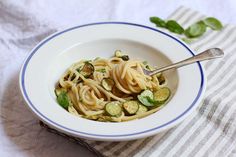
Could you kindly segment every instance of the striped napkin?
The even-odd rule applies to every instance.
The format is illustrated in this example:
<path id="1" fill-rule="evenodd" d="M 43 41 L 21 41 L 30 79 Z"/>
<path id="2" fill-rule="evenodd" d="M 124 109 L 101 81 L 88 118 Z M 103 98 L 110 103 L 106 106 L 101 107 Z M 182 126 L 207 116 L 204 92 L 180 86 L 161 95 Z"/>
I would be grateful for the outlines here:
<path id="1" fill-rule="evenodd" d="M 198 52 L 199 52 L 212 47 L 218 47 L 224 50 L 225 54 L 225 58 L 212 61 L 205 62 L 204 66 L 206 70 L 207 78 L 208 82 L 204 100 L 202 104 L 185 120 L 179 125 L 169 130 L 152 137 L 133 141 L 121 142 L 101 142 L 84 140 L 89 148 L 101 156 L 112 157 L 128 157 L 132 156 L 137 157 L 156 157 L 173 156 L 177 157 L 182 156 L 196 157 L 207 156 L 236 156 L 236 118 L 236 80 L 236 27 L 231 25 L 225 25 L 221 32 L 208 30 L 206 34 L 189 45 Z M 199 13 L 193 10 L 183 7 L 179 7 L 168 19 L 175 19 L 186 28 L 191 24 L 205 17 Z"/>

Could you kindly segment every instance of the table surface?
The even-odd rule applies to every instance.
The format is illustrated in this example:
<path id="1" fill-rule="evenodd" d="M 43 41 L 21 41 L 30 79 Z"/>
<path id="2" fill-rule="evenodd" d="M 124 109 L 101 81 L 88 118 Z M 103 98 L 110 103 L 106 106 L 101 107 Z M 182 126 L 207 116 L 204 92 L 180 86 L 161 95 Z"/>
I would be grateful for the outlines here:
<path id="1" fill-rule="evenodd" d="M 175 1 L 171 0 L 161 1 L 163 0 L 137 0 L 133 1 L 129 0 L 124 1 L 118 0 L 99 0 L 95 1 L 89 0 L 68 0 L 65 2 L 54 0 L 49 1 L 45 0 L 36 0 L 32 1 L 26 0 L 19 1 L 15 0 L 0 0 L 0 32 L 5 29 L 3 23 L 8 17 L 12 16 L 16 13 L 23 12 L 17 17 L 23 20 L 25 15 L 37 21 L 40 25 L 40 29 L 48 28 L 48 34 L 69 27 L 86 23 L 106 21 L 122 21 L 138 23 L 147 25 L 151 25 L 149 21 L 149 16 L 157 16 L 165 18 L 182 5 L 196 10 L 206 15 L 215 17 L 219 19 L 224 23 L 236 24 L 236 1 L 232 0 L 200 0 L 196 1 L 182 0 Z M 22 98 L 16 97 L 11 97 L 8 95 L 17 94 L 14 87 L 17 82 L 17 73 L 24 58 L 30 49 L 38 42 L 34 42 L 21 50 L 25 55 L 14 56 L 15 58 L 14 64 L 7 67 L 4 65 L 9 59 L 11 62 L 10 55 L 5 56 L 6 54 L 0 49 L 0 67 L 2 87 L 0 90 L 0 111 L 1 122 L 0 125 L 0 156 L 30 156 L 80 156 L 93 157 L 94 155 L 84 148 L 80 146 L 55 135 L 47 132 L 37 125 L 37 120 L 27 108 L 21 109 L 14 107 L 5 110 L 6 105 L 12 105 L 16 104 L 17 100 Z M 24 129 L 26 125 L 32 127 L 28 130 Z M 53 143 L 53 140 L 57 140 L 58 144 Z M 14 124 L 18 122 L 18 126 Z M 37 134 L 33 132 L 37 130 Z M 9 32 L 12 30 L 9 27 Z M 0 45 L 4 43 L 1 41 Z M 9 50 L 13 49 L 11 46 Z M 26 31 L 22 33 L 28 33 Z M 23 112 L 25 114 L 19 114 Z M 40 35 L 38 38 L 41 39 Z M 10 81 L 14 84 L 13 86 Z"/>

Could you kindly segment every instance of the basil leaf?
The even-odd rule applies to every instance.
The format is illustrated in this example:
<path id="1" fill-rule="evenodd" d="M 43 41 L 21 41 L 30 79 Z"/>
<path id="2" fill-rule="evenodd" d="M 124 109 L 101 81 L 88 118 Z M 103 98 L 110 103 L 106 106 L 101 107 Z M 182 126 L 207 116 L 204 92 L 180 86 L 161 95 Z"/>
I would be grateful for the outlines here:
<path id="1" fill-rule="evenodd" d="M 184 31 L 183 27 L 179 25 L 176 21 L 172 20 L 169 20 L 168 22 L 167 20 L 166 27 L 169 31 L 179 34 L 182 34 Z"/>
<path id="2" fill-rule="evenodd" d="M 223 28 L 223 27 L 220 21 L 217 19 L 213 17 L 209 17 L 207 18 L 202 22 L 206 23 L 204 24 L 209 27 L 213 30 L 219 30 Z"/>
<path id="3" fill-rule="evenodd" d="M 150 17 L 150 21 L 155 24 L 156 24 L 157 27 L 166 27 L 166 22 L 160 18 L 158 17 Z"/>
<path id="4" fill-rule="evenodd" d="M 69 105 L 69 99 L 67 93 L 64 91 L 62 91 L 57 97 L 57 101 L 63 108 L 67 109 Z"/>
<path id="5" fill-rule="evenodd" d="M 202 21 L 200 21 L 190 26 L 185 30 L 185 34 L 186 36 L 191 38 L 196 37 L 198 37 L 204 34 L 206 30 L 206 26 L 204 22 Z"/>

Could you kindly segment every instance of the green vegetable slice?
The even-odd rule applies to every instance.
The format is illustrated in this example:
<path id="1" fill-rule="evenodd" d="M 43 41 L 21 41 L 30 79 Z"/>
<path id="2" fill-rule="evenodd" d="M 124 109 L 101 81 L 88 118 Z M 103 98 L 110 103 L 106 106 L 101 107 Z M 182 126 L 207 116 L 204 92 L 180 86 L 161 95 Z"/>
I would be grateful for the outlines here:
<path id="1" fill-rule="evenodd" d="M 165 88 L 162 88 L 158 90 L 154 93 L 154 99 L 158 104 L 162 104 L 170 97 L 171 93 L 170 89 L 167 87 L 163 87 Z"/>
<path id="2" fill-rule="evenodd" d="M 119 57 L 119 58 L 123 56 L 122 52 L 120 51 L 122 50 L 116 50 L 115 53 L 115 57 Z"/>
<path id="3" fill-rule="evenodd" d="M 167 20 L 166 27 L 166 28 L 170 31 L 174 33 L 180 34 L 184 33 L 184 28 L 177 23 L 177 22 L 173 20 L 169 20 L 168 22 Z"/>
<path id="4" fill-rule="evenodd" d="M 122 109 L 119 103 L 120 102 L 114 101 L 113 102 L 107 103 L 105 107 L 105 109 L 108 115 L 109 114 L 111 116 L 116 116 L 116 117 L 121 115 L 122 111 Z"/>
<path id="5" fill-rule="evenodd" d="M 138 110 L 139 108 L 139 102 L 137 101 L 131 100 L 133 101 L 128 101 L 123 104 L 123 107 L 126 113 L 129 115 L 135 114 Z"/>
<path id="6" fill-rule="evenodd" d="M 101 83 L 102 83 L 103 88 L 107 90 L 107 91 L 111 91 L 114 85 L 115 85 L 115 81 L 114 83 L 113 79 L 109 78 L 104 78 Z"/>
<path id="7" fill-rule="evenodd" d="M 191 38 L 196 37 L 198 37 L 204 34 L 206 30 L 206 26 L 204 22 L 202 21 L 200 21 L 190 26 L 186 29 L 185 34 L 186 36 Z"/>
<path id="8" fill-rule="evenodd" d="M 127 61 L 129 60 L 129 56 L 127 55 L 122 54 L 121 50 L 116 50 L 115 53 L 115 57 L 121 58 L 122 60 Z"/>
<path id="9" fill-rule="evenodd" d="M 139 114 L 141 114 L 148 111 L 148 108 L 146 106 L 139 104 L 139 108 L 137 112 L 136 111 L 137 116 Z"/>
<path id="10" fill-rule="evenodd" d="M 91 63 L 87 62 L 85 62 L 84 66 L 82 68 L 79 72 L 81 74 L 85 77 L 87 78 L 92 75 L 94 71 L 94 67 Z"/>
<path id="11" fill-rule="evenodd" d="M 57 101 L 59 104 L 60 105 L 64 108 L 67 109 L 69 105 L 69 98 L 66 91 L 62 89 L 56 89 L 55 92 L 57 96 Z"/>
<path id="12" fill-rule="evenodd" d="M 150 17 L 150 21 L 156 25 L 158 27 L 166 27 L 166 22 L 160 18 L 158 17 Z"/>
<path id="13" fill-rule="evenodd" d="M 223 27 L 220 21 L 217 19 L 213 17 L 209 17 L 204 20 L 202 21 L 206 24 L 205 25 L 209 27 L 213 30 L 219 30 L 223 28 Z"/>
<path id="14" fill-rule="evenodd" d="M 152 103 L 153 98 L 153 94 L 150 90 L 146 90 L 144 91 L 139 95 L 137 96 L 139 101 L 144 105 L 147 106 L 154 106 L 153 101 Z"/>

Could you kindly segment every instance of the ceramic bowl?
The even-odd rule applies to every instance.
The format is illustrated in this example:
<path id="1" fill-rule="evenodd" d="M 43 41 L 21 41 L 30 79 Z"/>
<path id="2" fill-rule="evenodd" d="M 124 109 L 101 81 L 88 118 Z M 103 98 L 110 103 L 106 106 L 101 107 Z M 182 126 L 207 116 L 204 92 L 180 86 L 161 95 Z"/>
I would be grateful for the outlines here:
<path id="1" fill-rule="evenodd" d="M 93 59 L 97 57 L 109 58 L 113 55 L 115 50 L 119 49 L 127 53 L 131 58 L 144 60 L 159 67 L 190 57 L 194 55 L 194 51 L 181 41 L 169 34 L 153 28 L 137 24 L 118 22 L 106 22 L 102 23 L 96 23 L 73 27 L 54 34 L 41 41 L 30 53 L 26 59 L 21 69 L 19 82 L 21 91 L 27 105 L 39 119 L 53 128 L 61 132 L 77 137 L 94 140 L 107 141 L 117 141 L 132 140 L 151 136 L 174 126 L 182 121 L 194 110 L 201 101 L 205 92 L 206 81 L 203 68 L 199 62 L 175 70 L 171 70 L 164 73 L 168 81 L 168 86 L 171 90 L 172 94 L 169 102 L 160 111 L 141 119 L 125 122 L 116 123 L 108 122 L 99 122 L 77 117 L 69 113 L 57 104 L 54 92 L 55 85 L 59 78 L 72 63 L 82 59 Z"/>

